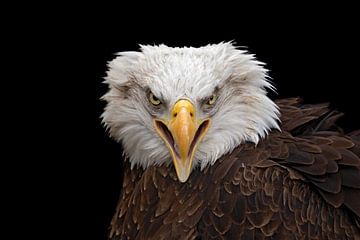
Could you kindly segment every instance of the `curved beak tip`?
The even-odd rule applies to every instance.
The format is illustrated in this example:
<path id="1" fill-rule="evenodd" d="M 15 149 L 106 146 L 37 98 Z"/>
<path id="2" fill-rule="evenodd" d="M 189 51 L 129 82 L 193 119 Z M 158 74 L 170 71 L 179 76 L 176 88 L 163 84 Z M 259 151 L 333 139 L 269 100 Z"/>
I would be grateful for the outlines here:
<path id="1" fill-rule="evenodd" d="M 188 174 L 189 175 L 177 174 L 178 178 L 180 182 L 185 183 L 188 179 L 190 175 Z"/>
<path id="2" fill-rule="evenodd" d="M 155 128 L 157 132 L 166 144 L 173 159 L 173 161 L 179 181 L 183 183 L 187 181 L 190 175 L 192 167 L 193 157 L 198 145 L 208 130 L 210 121 L 209 119 L 202 121 L 200 125 L 195 116 L 195 109 L 193 105 L 190 101 L 182 99 L 175 104 L 171 111 L 170 121 L 155 120 Z"/>

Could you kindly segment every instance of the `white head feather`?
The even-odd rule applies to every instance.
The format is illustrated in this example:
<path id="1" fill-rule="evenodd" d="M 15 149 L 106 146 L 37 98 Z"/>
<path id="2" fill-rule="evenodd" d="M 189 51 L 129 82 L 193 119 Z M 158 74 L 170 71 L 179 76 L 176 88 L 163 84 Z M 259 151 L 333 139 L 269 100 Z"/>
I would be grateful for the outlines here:
<path id="1" fill-rule="evenodd" d="M 194 157 L 193 167 L 198 166 L 202 168 L 213 163 L 223 155 L 231 151 L 246 140 L 257 144 L 260 138 L 264 138 L 270 128 L 279 128 L 277 121 L 279 114 L 277 106 L 266 95 L 266 88 L 272 89 L 272 85 L 267 81 L 267 71 L 263 66 L 264 64 L 256 60 L 253 55 L 236 48 L 232 43 L 228 42 L 196 48 L 174 48 L 163 45 L 155 46 L 141 46 L 141 52 L 121 52 L 118 57 L 109 63 L 109 68 L 105 82 L 109 85 L 109 92 L 102 97 L 107 101 L 107 106 L 102 116 L 103 121 L 109 130 L 111 136 L 123 144 L 124 150 L 128 156 L 132 166 L 137 165 L 145 168 L 151 165 L 158 165 L 172 162 L 170 154 L 162 139 L 157 134 L 152 123 L 153 116 L 169 116 L 170 107 L 180 98 L 186 97 L 193 102 L 197 110 L 197 118 L 204 118 L 211 115 L 212 123 L 203 140 L 199 145 Z M 149 89 L 164 102 L 165 109 L 159 112 L 154 112 L 148 105 L 146 89 Z M 202 109 L 201 100 L 212 95 L 215 90 L 219 98 L 214 107 L 208 111 Z"/>

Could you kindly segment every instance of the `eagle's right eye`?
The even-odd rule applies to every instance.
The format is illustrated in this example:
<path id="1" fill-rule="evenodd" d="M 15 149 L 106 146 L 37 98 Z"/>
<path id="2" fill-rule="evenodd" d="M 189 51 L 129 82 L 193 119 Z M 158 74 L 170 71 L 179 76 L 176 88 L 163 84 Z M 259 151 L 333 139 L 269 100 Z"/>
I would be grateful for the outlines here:
<path id="1" fill-rule="evenodd" d="M 151 91 L 149 94 L 149 100 L 151 104 L 155 106 L 159 106 L 161 103 L 161 102 Z"/>
<path id="2" fill-rule="evenodd" d="M 214 103 L 215 103 L 217 99 L 217 95 L 214 94 L 207 99 L 207 104 L 210 105 L 214 105 Z"/>

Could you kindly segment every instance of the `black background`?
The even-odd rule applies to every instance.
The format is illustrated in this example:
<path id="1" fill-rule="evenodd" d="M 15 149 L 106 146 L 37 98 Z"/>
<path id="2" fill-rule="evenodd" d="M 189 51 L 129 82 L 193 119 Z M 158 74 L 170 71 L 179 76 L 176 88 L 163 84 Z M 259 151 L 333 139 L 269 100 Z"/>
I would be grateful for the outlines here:
<path id="1" fill-rule="evenodd" d="M 121 161 L 121 146 L 110 139 L 101 123 L 100 116 L 106 104 L 98 99 L 106 92 L 107 88 L 102 82 L 105 75 L 107 62 L 113 59 L 116 52 L 138 50 L 138 44 L 166 44 L 170 46 L 199 46 L 233 40 L 240 46 L 247 46 L 250 53 L 255 53 L 259 60 L 265 62 L 273 82 L 277 89 L 277 94 L 270 93 L 271 99 L 299 96 L 307 103 L 330 102 L 332 108 L 342 111 L 345 115 L 339 122 L 347 132 L 360 127 L 358 111 L 359 99 L 358 75 L 359 63 L 359 19 L 351 6 L 330 6 L 324 5 L 317 8 L 310 6 L 293 6 L 281 9 L 276 13 L 269 10 L 265 13 L 259 12 L 257 8 L 245 8 L 230 6 L 209 11 L 201 8 L 190 13 L 189 9 L 178 9 L 176 13 L 172 11 L 149 12 L 145 15 L 141 14 L 135 8 L 126 7 L 111 9 L 90 11 L 83 9 L 71 13 L 71 20 L 65 12 L 60 14 L 60 22 L 54 22 L 52 26 L 41 29 L 42 37 L 34 41 L 35 51 L 42 46 L 44 55 L 39 56 L 40 69 L 43 75 L 48 71 L 53 81 L 42 86 L 48 90 L 56 90 L 49 100 L 43 100 L 49 95 L 40 95 L 39 100 L 42 112 L 47 110 L 44 106 L 45 102 L 53 101 L 56 112 L 42 122 L 50 133 L 44 140 L 46 146 L 51 145 L 52 154 L 45 154 L 45 159 L 52 158 L 51 163 L 45 160 L 38 165 L 50 166 L 45 172 L 45 177 L 56 177 L 56 183 L 51 187 L 55 192 L 50 199 L 41 201 L 51 214 L 41 222 L 52 222 L 56 211 L 66 216 L 61 225 L 54 228 L 59 232 L 63 232 L 63 224 L 71 223 L 71 229 L 80 232 L 81 239 L 106 239 L 107 230 L 120 193 L 122 176 Z M 50 130 L 55 128 L 59 131 L 59 136 Z M 73 234 L 69 233 L 68 239 L 72 239 Z M 205 17 L 198 12 L 206 13 Z M 68 20 L 64 25 L 62 21 Z"/>

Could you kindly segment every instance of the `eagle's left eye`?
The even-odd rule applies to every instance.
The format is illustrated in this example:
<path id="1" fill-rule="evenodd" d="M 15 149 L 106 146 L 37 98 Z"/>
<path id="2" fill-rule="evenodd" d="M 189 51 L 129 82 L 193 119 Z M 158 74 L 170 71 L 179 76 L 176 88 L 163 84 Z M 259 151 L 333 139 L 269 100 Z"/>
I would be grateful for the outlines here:
<path id="1" fill-rule="evenodd" d="M 159 106 L 161 103 L 160 99 L 158 99 L 151 91 L 149 94 L 149 100 L 151 104 L 155 106 Z"/>
<path id="2" fill-rule="evenodd" d="M 216 102 L 217 98 L 218 97 L 214 94 L 207 99 L 207 103 L 208 105 L 212 105 Z"/>

